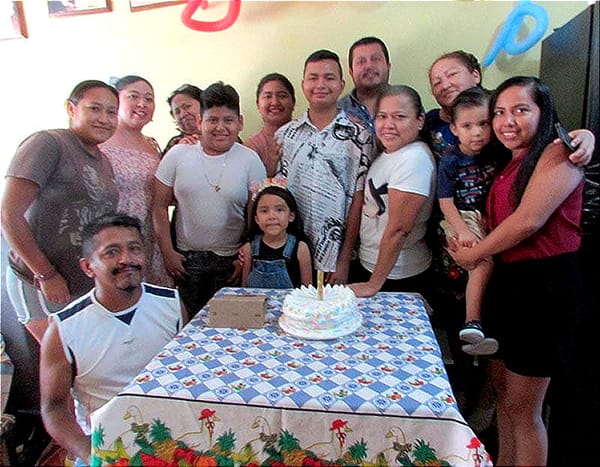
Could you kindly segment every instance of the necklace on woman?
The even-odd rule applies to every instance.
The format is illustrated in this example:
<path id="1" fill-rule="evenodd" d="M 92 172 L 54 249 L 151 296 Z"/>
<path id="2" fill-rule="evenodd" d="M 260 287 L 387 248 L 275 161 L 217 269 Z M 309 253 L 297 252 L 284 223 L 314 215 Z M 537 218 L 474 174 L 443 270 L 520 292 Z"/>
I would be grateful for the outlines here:
<path id="1" fill-rule="evenodd" d="M 215 157 L 213 156 L 209 156 L 201 155 L 202 165 L 205 180 L 218 193 L 221 189 L 221 182 L 225 169 L 227 165 L 227 161 L 228 153 L 226 153 L 223 159 L 222 165 L 217 182 L 214 183 L 209 179 L 205 164 L 205 157 Z"/>

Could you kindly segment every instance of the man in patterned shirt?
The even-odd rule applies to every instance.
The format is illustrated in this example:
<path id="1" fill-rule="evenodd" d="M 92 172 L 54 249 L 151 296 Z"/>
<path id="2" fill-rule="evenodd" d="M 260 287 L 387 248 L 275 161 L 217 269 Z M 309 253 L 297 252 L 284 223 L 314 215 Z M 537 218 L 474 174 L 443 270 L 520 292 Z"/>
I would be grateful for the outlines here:
<path id="1" fill-rule="evenodd" d="M 342 69 L 338 55 L 328 50 L 317 50 L 305 60 L 302 90 L 310 106 L 302 118 L 290 122 L 279 129 L 276 135 L 283 148 L 278 173 L 287 178 L 288 187 L 296 199 L 311 249 L 314 267 L 327 273 L 327 281 L 332 284 L 347 282 L 351 261 L 358 236 L 365 178 L 374 150 L 373 138 L 367 128 L 350 120 L 343 110 L 338 109 L 337 102 L 344 88 Z"/>

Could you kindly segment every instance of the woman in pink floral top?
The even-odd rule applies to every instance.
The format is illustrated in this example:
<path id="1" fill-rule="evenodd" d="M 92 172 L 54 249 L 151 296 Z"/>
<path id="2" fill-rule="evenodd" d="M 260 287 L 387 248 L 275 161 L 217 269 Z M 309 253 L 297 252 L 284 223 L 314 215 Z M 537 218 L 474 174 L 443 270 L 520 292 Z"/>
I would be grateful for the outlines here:
<path id="1" fill-rule="evenodd" d="M 142 134 L 143 127 L 152 120 L 155 107 L 153 86 L 143 77 L 128 75 L 118 80 L 115 86 L 118 92 L 120 101 L 117 130 L 111 138 L 100 146 L 112 164 L 119 193 L 118 210 L 141 219 L 147 252 L 148 266 L 145 281 L 152 284 L 167 286 L 172 286 L 172 280 L 165 270 L 163 260 L 155 238 L 150 211 L 152 181 L 160 160 L 161 154 L 160 148 L 155 139 Z"/>

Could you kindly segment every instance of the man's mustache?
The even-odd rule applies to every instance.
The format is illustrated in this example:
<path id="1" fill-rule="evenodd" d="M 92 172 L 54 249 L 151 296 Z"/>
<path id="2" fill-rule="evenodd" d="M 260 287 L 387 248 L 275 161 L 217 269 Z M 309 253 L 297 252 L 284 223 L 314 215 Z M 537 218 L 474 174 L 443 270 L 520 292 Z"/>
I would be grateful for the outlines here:
<path id="1" fill-rule="evenodd" d="M 123 271 L 127 269 L 132 269 L 140 271 L 142 270 L 142 266 L 138 264 L 129 264 L 118 268 L 113 269 L 112 274 L 116 275 Z"/>

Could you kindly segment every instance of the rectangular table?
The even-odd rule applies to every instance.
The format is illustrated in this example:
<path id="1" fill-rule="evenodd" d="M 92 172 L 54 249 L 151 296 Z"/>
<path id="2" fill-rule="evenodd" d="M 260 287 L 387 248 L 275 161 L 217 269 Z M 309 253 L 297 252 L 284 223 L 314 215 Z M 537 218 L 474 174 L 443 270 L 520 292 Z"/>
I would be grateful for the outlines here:
<path id="1" fill-rule="evenodd" d="M 364 325 L 354 334 L 331 341 L 314 341 L 295 338 L 283 333 L 277 324 L 286 290 L 226 288 L 216 294 L 268 294 L 266 324 L 262 329 L 205 328 L 209 309 L 208 305 L 158 354 L 120 394 L 91 416 L 93 462 L 109 465 L 271 465 L 275 466 L 326 465 L 427 465 L 491 465 L 490 457 L 459 412 L 423 300 L 418 294 L 380 293 L 369 299 L 358 299 Z"/>

